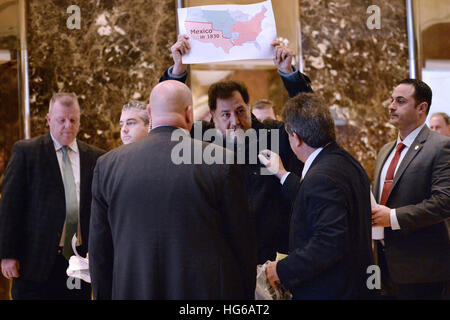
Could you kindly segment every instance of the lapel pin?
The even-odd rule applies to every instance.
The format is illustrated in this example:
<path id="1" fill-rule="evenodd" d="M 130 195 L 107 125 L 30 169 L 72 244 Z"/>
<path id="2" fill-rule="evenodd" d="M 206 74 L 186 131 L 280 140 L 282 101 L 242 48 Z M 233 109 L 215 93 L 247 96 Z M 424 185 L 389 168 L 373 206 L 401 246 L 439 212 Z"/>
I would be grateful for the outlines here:
<path id="1" fill-rule="evenodd" d="M 419 145 L 416 145 L 415 148 L 415 150 L 418 150 L 419 149 Z"/>

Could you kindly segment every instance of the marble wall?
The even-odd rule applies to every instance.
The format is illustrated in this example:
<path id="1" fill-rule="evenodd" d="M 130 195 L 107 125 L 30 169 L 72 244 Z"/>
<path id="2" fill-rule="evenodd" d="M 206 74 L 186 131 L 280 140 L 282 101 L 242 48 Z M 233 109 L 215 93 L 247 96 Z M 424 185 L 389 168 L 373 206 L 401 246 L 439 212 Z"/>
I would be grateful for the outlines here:
<path id="1" fill-rule="evenodd" d="M 346 125 L 337 127 L 339 143 L 354 155 L 364 166 L 368 174 L 372 178 L 377 153 L 383 145 L 396 137 L 396 131 L 388 122 L 388 107 L 391 91 L 397 82 L 409 76 L 405 0 L 352 0 L 336 0 L 332 1 L 318 0 L 300 0 L 300 13 L 304 66 L 304 71 L 312 80 L 312 88 L 322 96 L 333 112 Z M 381 28 L 370 30 L 365 23 L 372 13 L 367 13 L 367 8 L 372 5 L 376 5 L 380 8 Z"/>
<path id="2" fill-rule="evenodd" d="M 63 0 L 30 0 L 28 10 L 28 34 L 31 118 L 32 137 L 47 132 L 45 117 L 52 92 L 61 91 L 75 92 L 78 96 L 82 111 L 81 127 L 79 138 L 93 145 L 109 150 L 121 144 L 118 123 L 122 106 L 130 99 L 147 101 L 152 87 L 157 83 L 161 74 L 171 63 L 169 46 L 176 40 L 175 2 L 171 0 L 105 0 L 85 1 Z M 71 15 L 66 9 L 71 5 L 78 5 L 81 13 L 80 29 L 69 29 L 65 23 Z"/>
<path id="3" fill-rule="evenodd" d="M 120 144 L 118 121 L 122 104 L 129 99 L 147 100 L 150 91 L 166 67 L 172 64 L 169 47 L 176 39 L 175 2 L 171 0 L 97 0 L 93 1 L 51 0 L 44 1 L 30 0 L 28 12 L 30 71 L 30 87 L 32 118 L 32 136 L 46 132 L 45 116 L 52 91 L 73 91 L 79 95 L 83 112 L 80 139 L 108 150 Z M 376 154 L 383 144 L 395 137 L 395 129 L 388 123 L 387 110 L 391 90 L 396 82 L 408 76 L 408 67 L 405 0 L 333 0 L 299 0 L 304 66 L 304 71 L 312 80 L 312 86 L 324 99 L 344 125 L 338 127 L 338 138 L 340 143 L 362 162 L 371 177 Z M 81 30 L 68 29 L 65 22 L 69 16 L 65 9 L 72 4 L 77 4 L 81 10 Z M 365 23 L 370 15 L 366 10 L 371 5 L 378 5 L 381 10 L 381 29 L 370 30 Z M 269 94 L 272 98 L 279 86 L 269 84 Z"/>

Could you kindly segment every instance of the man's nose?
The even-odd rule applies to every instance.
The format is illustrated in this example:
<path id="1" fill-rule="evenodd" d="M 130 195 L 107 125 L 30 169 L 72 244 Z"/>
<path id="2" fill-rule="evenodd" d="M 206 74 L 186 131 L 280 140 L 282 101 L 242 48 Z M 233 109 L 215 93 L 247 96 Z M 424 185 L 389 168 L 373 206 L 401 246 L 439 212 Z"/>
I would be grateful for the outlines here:
<path id="1" fill-rule="evenodd" d="M 75 125 L 69 120 L 66 120 L 64 123 L 65 128 L 71 128 Z"/>
<path id="2" fill-rule="evenodd" d="M 233 126 L 240 126 L 241 124 L 239 116 L 234 113 L 232 113 L 230 119 L 230 124 Z"/>
<path id="3" fill-rule="evenodd" d="M 126 124 L 124 124 L 122 128 L 122 131 L 126 133 L 128 132 L 128 128 Z"/>

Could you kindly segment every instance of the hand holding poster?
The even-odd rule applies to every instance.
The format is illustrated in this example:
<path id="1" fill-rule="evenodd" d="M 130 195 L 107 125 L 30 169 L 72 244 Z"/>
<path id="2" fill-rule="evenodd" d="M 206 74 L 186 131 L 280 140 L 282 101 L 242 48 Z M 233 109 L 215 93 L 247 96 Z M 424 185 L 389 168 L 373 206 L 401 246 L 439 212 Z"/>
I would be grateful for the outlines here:
<path id="1" fill-rule="evenodd" d="M 276 39 L 276 27 L 271 0 L 249 5 L 214 5 L 183 8 L 178 9 L 178 16 L 179 34 L 189 35 L 191 46 L 190 52 L 184 55 L 182 59 L 184 64 L 201 63 L 248 59 L 273 59 L 273 47 L 269 44 Z"/>

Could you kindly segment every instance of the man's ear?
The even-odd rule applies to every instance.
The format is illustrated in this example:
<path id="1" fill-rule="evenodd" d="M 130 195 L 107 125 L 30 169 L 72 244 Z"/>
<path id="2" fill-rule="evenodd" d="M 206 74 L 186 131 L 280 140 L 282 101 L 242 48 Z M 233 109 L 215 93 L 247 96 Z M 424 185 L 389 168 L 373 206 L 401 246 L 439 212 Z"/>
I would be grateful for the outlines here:
<path id="1" fill-rule="evenodd" d="M 194 121 L 193 111 L 193 107 L 192 105 L 188 105 L 185 110 L 185 117 L 186 121 L 188 124 L 192 124 Z"/>
<path id="2" fill-rule="evenodd" d="M 420 103 L 417 107 L 418 110 L 424 112 L 422 113 L 427 114 L 428 109 L 429 107 L 428 108 L 428 103 L 424 101 L 425 102 Z"/>
<path id="3" fill-rule="evenodd" d="M 51 119 L 49 114 L 46 115 L 47 124 L 49 124 L 50 120 Z"/>
<path id="4" fill-rule="evenodd" d="M 151 119 L 151 109 L 150 104 L 147 104 L 147 113 L 150 119 Z"/>
<path id="5" fill-rule="evenodd" d="M 296 132 L 293 132 L 293 137 L 295 144 L 296 147 L 300 147 L 303 143 L 303 140 L 300 138 Z"/>
<path id="6" fill-rule="evenodd" d="M 215 124 L 216 123 L 215 120 L 215 116 L 214 118 L 215 112 L 210 110 L 209 113 L 210 111 L 211 116 L 211 120 L 209 121 L 211 121 Z"/>

